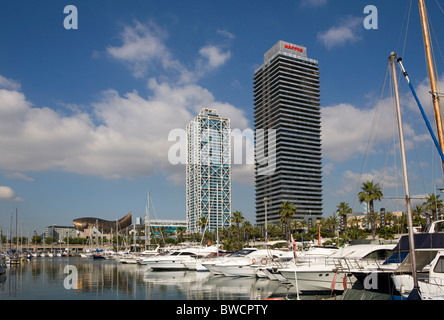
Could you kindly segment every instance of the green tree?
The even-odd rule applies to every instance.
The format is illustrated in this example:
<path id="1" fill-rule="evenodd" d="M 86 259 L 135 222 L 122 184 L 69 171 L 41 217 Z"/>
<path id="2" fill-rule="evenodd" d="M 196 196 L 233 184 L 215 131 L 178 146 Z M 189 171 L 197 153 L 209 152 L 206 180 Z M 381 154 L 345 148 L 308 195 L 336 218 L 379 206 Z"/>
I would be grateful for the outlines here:
<path id="1" fill-rule="evenodd" d="M 336 215 L 332 215 L 332 216 L 322 220 L 322 226 L 334 237 L 336 236 L 336 232 L 338 224 L 338 219 Z"/>
<path id="2" fill-rule="evenodd" d="M 364 183 L 358 195 L 360 203 L 366 202 L 368 206 L 368 221 L 371 227 L 372 238 L 375 239 L 376 237 L 376 225 L 377 217 L 374 211 L 374 201 L 376 200 L 380 201 L 383 196 L 381 189 L 379 184 L 374 184 L 373 181 L 368 181 Z"/>
<path id="3" fill-rule="evenodd" d="M 281 204 L 281 207 L 279 213 L 281 217 L 281 222 L 285 224 L 285 230 L 286 240 L 288 241 L 290 240 L 291 224 L 293 217 L 296 213 L 296 209 L 293 203 L 291 203 L 287 201 L 286 201 Z"/>
<path id="4" fill-rule="evenodd" d="M 178 227 L 175 232 L 179 243 L 183 241 L 183 237 L 185 233 L 186 229 L 183 227 Z"/>
<path id="5" fill-rule="evenodd" d="M 415 226 L 421 225 L 422 227 L 422 215 L 424 212 L 425 204 L 421 204 L 423 205 L 417 205 L 413 208 L 412 213 L 412 217 L 414 227 Z"/>
<path id="6" fill-rule="evenodd" d="M 48 237 L 46 238 L 45 239 L 45 244 L 48 244 L 46 245 L 52 244 L 57 242 L 57 239 L 53 237 Z"/>
<path id="7" fill-rule="evenodd" d="M 244 242 L 246 239 L 247 243 L 247 246 L 249 246 L 250 236 L 253 230 L 253 227 L 249 221 L 244 221 L 244 222 L 241 229 L 245 233 L 245 237 Z"/>
<path id="8" fill-rule="evenodd" d="M 202 236 L 204 234 L 208 220 L 207 219 L 205 216 L 201 216 L 198 222 L 198 225 L 201 229 Z"/>
<path id="9" fill-rule="evenodd" d="M 347 229 L 346 234 L 348 239 L 353 240 L 365 239 L 367 236 L 365 231 L 357 226 L 356 225 L 352 225 Z"/>
<path id="10" fill-rule="evenodd" d="M 337 207 L 337 211 L 336 211 L 341 220 L 342 228 L 344 229 L 341 231 L 345 231 L 347 228 L 347 216 L 352 214 L 353 211 L 349 204 L 345 202 L 341 202 Z"/>
<path id="11" fill-rule="evenodd" d="M 391 226 L 393 226 L 394 220 L 395 222 L 395 217 L 392 211 L 388 211 L 385 213 L 385 217 L 386 225 Z"/>
<path id="12" fill-rule="evenodd" d="M 387 226 L 382 226 L 384 227 L 380 227 L 378 231 L 379 237 L 385 239 L 394 239 L 394 235 L 395 233 L 393 229 Z"/>
<path id="13" fill-rule="evenodd" d="M 234 248 L 234 242 L 232 238 L 226 238 L 222 240 L 223 248 L 226 251 L 232 251 Z"/>
<path id="14" fill-rule="evenodd" d="M 432 216 L 432 218 L 434 221 L 438 220 L 438 213 L 440 213 L 444 206 L 442 200 L 440 199 L 440 195 L 436 196 L 436 195 L 432 193 L 433 194 L 428 194 L 426 201 L 423 205 L 424 205 L 424 211 L 427 212 L 427 211 L 431 212 Z"/>
<path id="15" fill-rule="evenodd" d="M 244 218 L 241 212 L 239 211 L 234 211 L 233 214 L 232 219 L 231 217 L 232 222 L 236 224 L 237 233 L 238 237 L 238 249 L 241 249 L 240 240 L 240 225 L 244 220 Z"/>
<path id="16" fill-rule="evenodd" d="M 350 220 L 350 224 L 353 228 L 353 226 L 357 228 L 360 226 L 361 222 L 362 222 L 360 218 L 356 217 L 352 217 Z"/>
<path id="17" fill-rule="evenodd" d="M 405 214 L 400 215 L 402 216 L 398 216 L 394 218 L 394 223 L 393 227 L 397 234 L 398 233 L 406 233 L 408 232 L 407 223 L 407 215 Z"/>

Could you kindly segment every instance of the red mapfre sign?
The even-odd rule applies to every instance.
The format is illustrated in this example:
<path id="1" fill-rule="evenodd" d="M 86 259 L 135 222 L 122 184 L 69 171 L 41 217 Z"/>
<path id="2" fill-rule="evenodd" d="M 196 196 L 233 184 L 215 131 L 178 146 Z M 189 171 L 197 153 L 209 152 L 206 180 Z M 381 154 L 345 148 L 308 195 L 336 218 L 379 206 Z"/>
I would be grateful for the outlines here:
<path id="1" fill-rule="evenodd" d="M 290 45 L 286 44 L 284 46 L 285 48 L 300 52 L 302 53 L 303 51 L 303 49 Z"/>

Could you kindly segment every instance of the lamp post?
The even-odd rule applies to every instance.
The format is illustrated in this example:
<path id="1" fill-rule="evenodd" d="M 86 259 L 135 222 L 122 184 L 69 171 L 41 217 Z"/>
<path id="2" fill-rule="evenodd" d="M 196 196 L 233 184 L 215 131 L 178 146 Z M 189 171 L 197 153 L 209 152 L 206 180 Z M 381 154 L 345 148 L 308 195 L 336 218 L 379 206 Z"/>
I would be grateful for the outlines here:
<path id="1" fill-rule="evenodd" d="M 264 197 L 265 209 L 265 243 L 267 243 L 268 237 L 267 220 L 267 206 L 268 198 L 266 197 Z"/>

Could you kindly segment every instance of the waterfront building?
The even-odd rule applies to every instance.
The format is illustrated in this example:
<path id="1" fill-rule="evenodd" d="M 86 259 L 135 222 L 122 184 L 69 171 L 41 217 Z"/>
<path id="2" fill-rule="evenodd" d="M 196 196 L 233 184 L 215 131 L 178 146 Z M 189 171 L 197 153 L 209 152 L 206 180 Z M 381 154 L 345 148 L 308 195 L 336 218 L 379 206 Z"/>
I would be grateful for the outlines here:
<path id="1" fill-rule="evenodd" d="M 56 242 L 63 242 L 65 238 L 69 237 L 70 238 L 77 238 L 78 234 L 78 232 L 74 227 L 70 226 L 65 226 L 51 225 L 46 227 L 45 228 L 44 235 L 43 239 L 50 238 L 54 238 Z"/>
<path id="2" fill-rule="evenodd" d="M 116 229 L 119 233 L 132 225 L 132 213 L 130 212 L 119 220 L 113 221 L 106 220 L 94 217 L 87 217 L 74 219 L 73 222 L 74 228 L 79 231 L 83 232 L 87 229 L 91 229 L 96 228 L 99 232 L 108 234 L 112 232 L 116 233 Z"/>
<path id="3" fill-rule="evenodd" d="M 187 221 L 185 220 L 173 220 L 157 219 L 153 219 L 151 220 L 150 221 L 150 226 L 152 231 L 154 235 L 156 235 L 160 234 L 160 228 L 165 228 L 168 235 L 169 234 L 173 234 L 180 227 L 186 230 L 187 228 Z"/>
<path id="4" fill-rule="evenodd" d="M 256 160 L 259 154 L 266 154 L 270 159 L 270 151 L 274 152 L 272 161 L 265 164 L 256 162 L 255 172 L 256 212 L 256 219 L 258 224 L 262 225 L 268 222 L 277 222 L 280 218 L 279 211 L 283 202 L 287 201 L 293 203 L 297 212 L 295 219 L 315 219 L 322 215 L 322 161 L 321 138 L 320 83 L 318 61 L 307 57 L 307 48 L 284 41 L 280 41 L 264 54 L 264 63 L 254 71 L 254 114 L 255 126 Z"/>
<path id="5" fill-rule="evenodd" d="M 206 230 L 214 231 L 218 228 L 228 227 L 230 223 L 231 211 L 231 130 L 230 119 L 220 117 L 215 109 L 204 108 L 187 126 L 187 153 L 186 176 L 186 203 L 187 231 L 192 233 L 201 232 L 205 229 L 200 224 L 202 216 L 207 222 Z"/>

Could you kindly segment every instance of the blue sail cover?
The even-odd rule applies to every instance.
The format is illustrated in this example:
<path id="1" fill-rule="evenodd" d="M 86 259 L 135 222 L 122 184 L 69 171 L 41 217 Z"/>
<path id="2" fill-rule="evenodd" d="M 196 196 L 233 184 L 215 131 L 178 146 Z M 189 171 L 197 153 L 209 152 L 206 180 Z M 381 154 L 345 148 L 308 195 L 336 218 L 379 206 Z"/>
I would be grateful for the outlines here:
<path id="1" fill-rule="evenodd" d="M 419 233 L 414 235 L 415 250 L 422 249 L 444 249 L 444 233 Z M 383 264 L 396 263 L 401 263 L 407 256 L 409 252 L 410 248 L 408 235 L 406 235 L 401 237 L 397 245 L 393 250 L 393 254 Z"/>
<path id="2" fill-rule="evenodd" d="M 415 249 L 444 249 L 444 233 L 419 233 L 414 235 L 414 239 Z M 392 251 L 409 251 L 410 247 L 409 242 L 408 235 L 406 235 L 401 237 L 397 245 Z"/>

